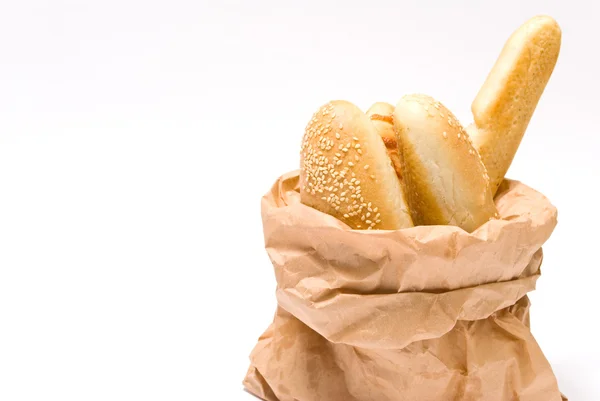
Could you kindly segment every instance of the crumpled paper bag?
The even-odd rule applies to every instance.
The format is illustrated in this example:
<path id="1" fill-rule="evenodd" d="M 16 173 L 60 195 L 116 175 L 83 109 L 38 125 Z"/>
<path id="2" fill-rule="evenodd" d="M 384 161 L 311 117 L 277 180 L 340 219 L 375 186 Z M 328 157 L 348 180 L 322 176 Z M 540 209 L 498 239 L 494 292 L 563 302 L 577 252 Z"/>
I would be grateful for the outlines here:
<path id="1" fill-rule="evenodd" d="M 352 230 L 339 220 L 300 203 L 298 170 L 281 176 L 262 200 L 262 216 L 266 249 L 276 272 L 278 306 L 272 323 L 259 339 L 250 356 L 251 363 L 243 383 L 247 391 L 267 401 L 553 401 L 567 400 L 560 393 L 554 373 L 529 329 L 529 300 L 526 293 L 535 289 L 543 257 L 542 246 L 557 224 L 557 210 L 545 197 L 518 181 L 505 180 L 495 199 L 501 219 L 488 222 L 471 234 L 453 226 L 423 226 L 393 231 Z"/>

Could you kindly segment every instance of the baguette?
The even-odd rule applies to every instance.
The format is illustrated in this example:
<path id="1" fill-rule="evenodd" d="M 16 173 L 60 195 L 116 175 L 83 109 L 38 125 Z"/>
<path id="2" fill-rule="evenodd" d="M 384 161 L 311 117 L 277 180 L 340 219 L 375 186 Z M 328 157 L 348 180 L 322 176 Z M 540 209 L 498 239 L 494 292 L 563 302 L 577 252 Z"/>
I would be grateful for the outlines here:
<path id="1" fill-rule="evenodd" d="M 536 16 L 527 21 L 510 36 L 495 64 L 473 102 L 471 107 L 474 121 L 467 130 L 485 165 L 490 178 L 492 193 L 496 192 L 498 187 L 503 180 L 514 158 L 535 109 L 553 71 L 560 51 L 561 41 L 561 30 L 556 21 L 549 16 Z"/>

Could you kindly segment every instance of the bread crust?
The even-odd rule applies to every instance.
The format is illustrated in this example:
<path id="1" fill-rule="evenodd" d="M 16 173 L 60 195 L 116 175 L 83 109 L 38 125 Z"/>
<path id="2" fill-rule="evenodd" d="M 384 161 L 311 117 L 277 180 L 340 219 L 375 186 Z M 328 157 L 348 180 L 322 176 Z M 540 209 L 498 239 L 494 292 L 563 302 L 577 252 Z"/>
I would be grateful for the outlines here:
<path id="1" fill-rule="evenodd" d="M 394 106 L 385 102 L 377 102 L 368 109 L 366 113 L 379 133 L 385 145 L 395 171 L 400 181 L 402 182 L 402 165 L 396 133 L 394 132 L 393 119 Z"/>
<path id="2" fill-rule="evenodd" d="M 442 104 L 429 96 L 421 94 L 411 94 L 403 97 L 396 106 L 394 113 L 394 125 L 400 147 L 405 189 L 410 211 L 415 225 L 454 225 L 471 232 L 498 214 L 493 199 L 486 170 L 479 155 L 462 126 L 453 114 Z"/>
<path id="3" fill-rule="evenodd" d="M 300 194 L 302 203 L 337 218 L 353 229 L 384 229 L 395 230 L 414 226 L 404 198 L 404 193 L 383 142 L 375 127 L 365 113 L 352 103 L 340 99 L 328 103 L 319 108 L 306 127 L 302 142 L 300 159 Z"/>
<path id="4" fill-rule="evenodd" d="M 473 102 L 471 108 L 474 119 L 474 123 L 468 127 L 468 132 L 486 167 L 490 178 L 492 190 L 494 194 L 505 176 L 514 158 L 531 118 L 556 64 L 561 46 L 561 29 L 555 20 L 547 16 L 536 16 L 527 21 L 512 34 L 504 45 L 502 51 Z"/>

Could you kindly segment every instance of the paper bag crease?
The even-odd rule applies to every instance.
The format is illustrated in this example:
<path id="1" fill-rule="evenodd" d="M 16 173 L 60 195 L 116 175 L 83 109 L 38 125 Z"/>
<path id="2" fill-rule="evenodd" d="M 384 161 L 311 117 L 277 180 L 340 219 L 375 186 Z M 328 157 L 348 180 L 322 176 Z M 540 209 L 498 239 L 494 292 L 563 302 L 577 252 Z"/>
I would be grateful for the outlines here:
<path id="1" fill-rule="evenodd" d="M 535 289 L 543 257 L 542 246 L 550 236 L 557 222 L 557 211 L 545 197 L 517 181 L 506 180 L 495 198 L 502 219 L 488 222 L 471 234 L 452 226 L 421 226 L 397 231 L 351 230 L 339 220 L 299 203 L 298 170 L 281 176 L 261 201 L 265 246 L 273 265 L 277 283 L 276 295 L 278 306 L 273 322 L 261 337 L 251 354 L 251 364 L 243 384 L 248 391 L 267 401 L 381 401 L 420 400 L 558 401 L 562 400 L 553 371 L 530 331 L 528 292 Z"/>

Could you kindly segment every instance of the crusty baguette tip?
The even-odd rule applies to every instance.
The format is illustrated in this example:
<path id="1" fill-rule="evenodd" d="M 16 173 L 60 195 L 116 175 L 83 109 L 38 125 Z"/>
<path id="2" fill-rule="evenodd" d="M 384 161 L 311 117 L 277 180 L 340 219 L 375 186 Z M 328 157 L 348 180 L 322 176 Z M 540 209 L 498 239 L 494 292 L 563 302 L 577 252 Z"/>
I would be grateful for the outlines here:
<path id="1" fill-rule="evenodd" d="M 537 16 L 528 20 L 510 36 L 472 104 L 473 124 L 468 127 L 468 132 L 481 156 L 490 177 L 493 194 L 504 178 L 513 160 L 537 105 L 554 69 L 561 48 L 561 30 L 557 22 L 549 16 Z"/>

